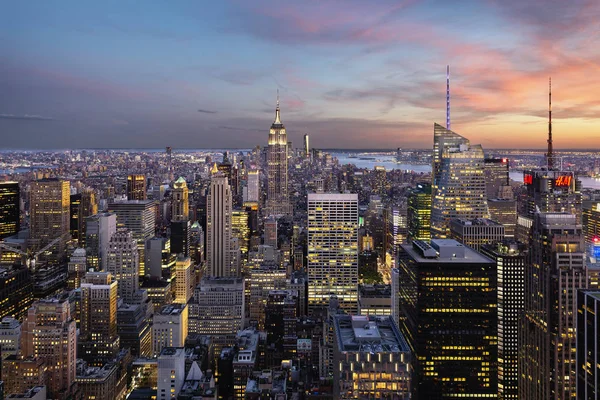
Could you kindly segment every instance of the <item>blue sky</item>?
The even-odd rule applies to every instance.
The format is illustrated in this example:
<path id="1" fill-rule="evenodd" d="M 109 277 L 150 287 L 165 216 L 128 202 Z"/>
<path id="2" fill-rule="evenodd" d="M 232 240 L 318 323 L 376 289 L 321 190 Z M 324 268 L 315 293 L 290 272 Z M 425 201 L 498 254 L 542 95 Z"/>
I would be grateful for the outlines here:
<path id="1" fill-rule="evenodd" d="M 541 147 L 545 146 L 548 78 L 552 74 L 556 147 L 588 147 L 599 140 L 600 85 L 589 78 L 598 74 L 600 55 L 598 22 L 600 3 L 593 1 L 532 0 L 440 1 L 192 1 L 100 2 L 68 0 L 56 2 L 34 1 L 5 2 L 0 22 L 0 133 L 4 148 L 130 147 L 248 147 L 265 144 L 274 113 L 276 90 L 280 91 L 283 120 L 293 141 L 300 146 L 302 134 L 309 133 L 314 146 L 357 148 L 431 147 L 433 122 L 445 121 L 445 66 L 451 65 L 452 129 L 487 147 Z"/>

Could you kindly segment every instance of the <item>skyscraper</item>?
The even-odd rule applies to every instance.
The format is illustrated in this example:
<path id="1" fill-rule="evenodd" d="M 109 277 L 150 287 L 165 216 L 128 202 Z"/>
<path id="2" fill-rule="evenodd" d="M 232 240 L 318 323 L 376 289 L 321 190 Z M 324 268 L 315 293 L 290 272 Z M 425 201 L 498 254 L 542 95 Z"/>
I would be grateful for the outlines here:
<path id="1" fill-rule="evenodd" d="M 179 255 L 176 261 L 175 268 L 176 272 L 175 289 L 175 303 L 187 304 L 193 294 L 195 280 L 193 276 L 193 270 L 190 258 Z"/>
<path id="2" fill-rule="evenodd" d="M 269 133 L 267 156 L 268 189 L 267 196 L 267 214 L 276 215 L 292 215 L 292 209 L 289 202 L 288 187 L 288 154 L 286 129 L 282 123 L 280 118 L 279 97 L 277 103 L 275 120 L 271 126 Z"/>
<path id="3" fill-rule="evenodd" d="M 327 309 L 331 296 L 336 296 L 342 309 L 355 313 L 358 309 L 358 194 L 320 194 L 308 193 L 308 291 L 309 313 L 313 312 L 317 309 Z"/>
<path id="4" fill-rule="evenodd" d="M 306 134 L 304 136 L 304 156 L 307 158 L 311 157 L 310 156 L 309 137 L 309 136 L 310 135 Z"/>
<path id="5" fill-rule="evenodd" d="M 574 397 L 577 378 L 575 346 L 576 342 L 577 290 L 588 288 L 588 270 L 585 264 L 584 239 L 581 227 L 575 215 L 564 213 L 538 213 L 534 217 L 530 255 L 525 274 L 525 308 L 520 347 L 522 351 L 519 368 L 519 398 L 531 400 L 554 399 L 569 399 Z"/>
<path id="6" fill-rule="evenodd" d="M 81 300 L 80 331 L 78 341 L 78 357 L 83 359 L 92 365 L 101 366 L 115 357 L 119 350 L 119 337 L 117 333 L 117 298 L 118 294 L 117 283 L 110 272 L 87 272 L 81 284 Z"/>
<path id="7" fill-rule="evenodd" d="M 577 398 L 583 400 L 596 400 L 600 398 L 600 387 L 598 383 L 600 376 L 600 343 L 598 340 L 598 333 L 600 330 L 600 291 L 596 290 L 582 290 L 577 292 L 577 340 L 576 347 L 577 355 L 576 359 L 577 363 L 576 367 L 577 373 Z"/>
<path id="8" fill-rule="evenodd" d="M 96 214 L 98 209 L 96 201 L 95 192 L 91 188 L 70 196 L 70 225 L 71 235 L 73 239 L 77 240 L 78 244 L 82 245 L 85 240 L 86 219 L 88 216 Z"/>
<path id="9" fill-rule="evenodd" d="M 485 398 L 497 396 L 497 320 L 496 263 L 452 239 L 432 239 L 430 244 L 416 240 L 409 244 L 402 245 L 397 281 L 399 316 L 399 327 L 415 356 L 416 385 L 419 399 L 463 398 Z"/>
<path id="10" fill-rule="evenodd" d="M 20 197 L 19 182 L 0 182 L 0 239 L 17 234 L 20 229 Z"/>
<path id="11" fill-rule="evenodd" d="M 486 194 L 488 199 L 503 198 L 499 194 L 503 188 L 510 185 L 509 174 L 509 162 L 507 158 L 485 158 L 484 163 L 484 170 L 486 182 Z"/>
<path id="12" fill-rule="evenodd" d="M 172 221 L 189 221 L 189 199 L 188 201 L 189 193 L 187 184 L 184 178 L 180 177 L 173 185 L 172 198 Z"/>
<path id="13" fill-rule="evenodd" d="M 481 253 L 491 259 L 496 261 L 498 285 L 498 394 L 500 399 L 519 399 L 518 392 L 519 329 L 519 322 L 524 310 L 525 294 L 525 267 L 527 254 L 525 245 L 517 242 L 506 241 L 492 245 L 484 245 L 481 249 Z"/>
<path id="14" fill-rule="evenodd" d="M 135 300 L 135 295 L 139 287 L 139 277 L 138 273 L 139 263 L 139 256 L 137 243 L 133 237 L 132 232 L 126 229 L 119 229 L 111 238 L 109 242 L 107 258 L 107 271 L 111 273 L 118 282 L 118 294 L 125 302 L 131 302 Z"/>
<path id="15" fill-rule="evenodd" d="M 29 310 L 22 326 L 21 345 L 23 357 L 37 357 L 44 360 L 46 367 L 46 384 L 48 391 L 48 398 L 56 399 L 66 397 L 75 382 L 76 372 L 76 343 L 77 339 L 76 324 L 70 313 L 71 305 L 67 296 L 47 298 L 36 301 Z"/>
<path id="16" fill-rule="evenodd" d="M 249 170 L 248 173 L 247 185 L 245 195 L 244 202 L 249 202 L 258 203 L 260 199 L 260 176 L 258 170 Z"/>
<path id="17" fill-rule="evenodd" d="M 431 185 L 418 184 L 417 187 L 410 192 L 407 197 L 407 218 L 408 240 L 418 240 L 429 241 L 431 238 L 431 206 L 432 202 L 431 193 Z"/>
<path id="18" fill-rule="evenodd" d="M 145 269 L 145 243 L 147 239 L 152 238 L 155 234 L 156 216 L 155 201 L 151 200 L 132 200 L 119 202 L 109 203 L 108 212 L 114 212 L 117 216 L 117 228 L 125 228 L 131 231 L 134 238 L 137 242 L 140 255 L 139 270 L 139 275 L 144 276 L 146 272 Z"/>
<path id="19" fill-rule="evenodd" d="M 222 277 L 238 276 L 237 268 L 234 269 L 232 258 L 231 239 L 232 229 L 231 225 L 232 209 L 232 200 L 230 187 L 225 176 L 221 173 L 217 173 L 212 176 L 207 202 L 207 272 L 209 276 Z"/>
<path id="20" fill-rule="evenodd" d="M 127 180 L 127 200 L 147 200 L 146 185 L 146 179 L 145 175 L 139 174 L 129 174 Z"/>
<path id="21" fill-rule="evenodd" d="M 115 213 L 101 213 L 87 217 L 85 236 L 85 245 L 87 261 L 87 266 L 97 271 L 106 271 L 107 265 L 107 260 L 108 246 L 110 239 L 117 229 L 117 217 Z"/>
<path id="22" fill-rule="evenodd" d="M 437 124 L 434 124 L 434 149 L 432 171 L 432 234 L 437 237 L 443 238 L 448 236 L 450 219 L 459 218 L 471 219 L 488 217 L 488 212 L 486 194 L 486 185 L 484 173 L 484 153 L 481 145 L 471 145 L 469 140 Z"/>
<path id="23" fill-rule="evenodd" d="M 57 251 L 56 258 L 60 258 L 63 254 L 66 242 L 66 234 L 69 233 L 70 195 L 70 186 L 68 181 L 53 179 L 45 179 L 32 182 L 31 186 L 30 201 L 30 239 L 40 248 L 46 245 L 55 239 L 65 235 L 65 239 L 59 241 L 56 246 Z"/>
<path id="24" fill-rule="evenodd" d="M 492 244 L 500 242 L 505 238 L 505 229 L 503 225 L 489 219 L 481 218 L 478 219 L 471 220 L 461 219 L 453 219 L 450 221 L 451 237 L 461 243 L 472 248 L 478 252 L 484 244 Z"/>

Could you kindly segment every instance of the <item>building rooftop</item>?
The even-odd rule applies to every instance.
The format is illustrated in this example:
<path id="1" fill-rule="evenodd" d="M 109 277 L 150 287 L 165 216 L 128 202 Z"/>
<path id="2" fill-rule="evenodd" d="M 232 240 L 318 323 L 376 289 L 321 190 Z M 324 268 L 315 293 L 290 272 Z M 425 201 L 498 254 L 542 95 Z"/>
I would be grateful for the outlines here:
<path id="1" fill-rule="evenodd" d="M 159 314 L 162 315 L 178 315 L 182 313 L 186 307 L 188 305 L 178 303 L 174 303 L 172 304 L 166 305 L 161 308 Z"/>
<path id="2" fill-rule="evenodd" d="M 371 297 L 391 297 L 391 286 L 382 284 L 371 285 L 367 284 L 358 285 L 359 295 L 364 298 Z"/>
<path id="3" fill-rule="evenodd" d="M 391 317 L 336 315 L 334 319 L 334 328 L 336 332 L 338 348 L 340 351 L 363 352 L 377 353 L 384 352 L 409 352 L 410 350 L 406 341 Z"/>
<path id="4" fill-rule="evenodd" d="M 402 244 L 401 248 L 415 260 L 420 263 L 435 263 L 440 261 L 462 263 L 483 263 L 494 262 L 476 251 L 464 245 L 453 239 L 432 239 L 430 244 L 423 241 L 414 240 L 412 244 Z"/>
<path id="5" fill-rule="evenodd" d="M 503 226 L 497 222 L 487 218 L 465 219 L 460 218 L 456 218 L 451 220 L 451 224 L 459 225 L 464 226 Z"/>
<path id="6" fill-rule="evenodd" d="M 163 348 L 159 356 L 160 357 L 167 357 L 174 358 L 185 357 L 185 348 L 181 347 L 166 347 L 164 348 Z"/>

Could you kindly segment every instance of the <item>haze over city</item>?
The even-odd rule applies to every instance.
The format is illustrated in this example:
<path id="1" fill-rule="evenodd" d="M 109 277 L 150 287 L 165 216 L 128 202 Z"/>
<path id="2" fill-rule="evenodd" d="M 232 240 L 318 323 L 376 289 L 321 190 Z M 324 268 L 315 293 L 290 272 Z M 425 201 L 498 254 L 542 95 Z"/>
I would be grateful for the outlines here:
<path id="1" fill-rule="evenodd" d="M 168 144 L 176 148 L 250 148 L 264 141 L 279 89 L 283 119 L 292 142 L 300 143 L 303 134 L 310 133 L 313 145 L 322 148 L 431 148 L 433 122 L 445 122 L 446 65 L 450 65 L 452 128 L 487 148 L 543 148 L 547 130 L 548 77 L 553 76 L 554 148 L 593 148 L 600 135 L 597 129 L 599 111 L 597 74 L 599 58 L 597 20 L 600 9 L 598 1 L 547 1 L 458 1 L 374 1 L 279 2 L 275 1 L 175 2 L 147 2 L 140 4 L 116 2 L 9 2 L 4 5 L 0 25 L 0 128 L 3 148 L 160 148 Z"/>

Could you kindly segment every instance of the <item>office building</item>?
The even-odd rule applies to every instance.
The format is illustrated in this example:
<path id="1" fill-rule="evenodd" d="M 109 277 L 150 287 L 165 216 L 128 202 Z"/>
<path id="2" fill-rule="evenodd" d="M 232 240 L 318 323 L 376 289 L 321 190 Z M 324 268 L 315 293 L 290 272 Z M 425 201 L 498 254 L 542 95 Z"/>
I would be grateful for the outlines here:
<path id="1" fill-rule="evenodd" d="M 81 284 L 80 321 L 78 343 L 78 358 L 83 359 L 91 365 L 100 367 L 115 358 L 119 350 L 120 341 L 117 332 L 117 282 L 109 272 L 87 272 Z"/>
<path id="2" fill-rule="evenodd" d="M 517 217 L 517 203 L 515 199 L 501 199 L 495 198 L 493 199 L 488 199 L 488 207 L 490 219 L 504 226 L 505 236 L 507 238 L 514 238 L 516 229 Z"/>
<path id="3" fill-rule="evenodd" d="M 392 310 L 391 306 L 392 302 L 392 293 L 390 285 L 361 284 L 358 288 L 359 308 L 358 312 L 360 315 L 381 316 L 387 316 L 392 315 Z"/>
<path id="4" fill-rule="evenodd" d="M 297 350 L 297 323 L 298 297 L 297 292 L 290 290 L 272 290 L 268 292 L 265 308 L 265 318 L 264 329 L 267 334 L 267 346 L 273 350 L 267 360 L 266 364 L 276 366 L 281 365 L 281 360 L 289 360 L 295 358 Z"/>
<path id="5" fill-rule="evenodd" d="M 264 223 L 264 245 L 270 246 L 277 250 L 278 244 L 277 220 L 274 218 L 268 218 Z"/>
<path id="6" fill-rule="evenodd" d="M 484 172 L 486 184 L 486 195 L 488 199 L 503 198 L 502 192 L 506 186 L 510 186 L 509 171 L 509 160 L 506 158 L 485 158 L 484 163 Z"/>
<path id="7" fill-rule="evenodd" d="M 519 368 L 519 399 L 564 399 L 573 398 L 576 394 L 577 371 L 576 366 L 576 346 L 577 290 L 588 288 L 588 269 L 585 263 L 584 237 L 576 216 L 568 213 L 539 213 L 534 214 L 534 220 L 530 250 L 530 260 L 527 264 L 525 276 L 525 308 L 520 347 L 522 351 Z"/>
<path id="8" fill-rule="evenodd" d="M 258 170 L 252 169 L 247 172 L 247 184 L 244 199 L 244 203 L 249 202 L 255 203 L 259 203 L 260 199 L 260 174 Z"/>
<path id="9" fill-rule="evenodd" d="M 431 238 L 431 208 L 432 202 L 431 193 L 431 186 L 424 184 L 418 184 L 417 187 L 410 192 L 407 197 L 407 230 L 408 240 L 416 240 L 429 241 Z"/>
<path id="10" fill-rule="evenodd" d="M 130 174 L 127 178 L 127 200 L 147 200 L 146 185 L 146 179 L 145 175 L 139 174 Z"/>
<path id="11" fill-rule="evenodd" d="M 30 270 L 24 266 L 20 267 L 0 267 L 0 318 L 10 316 L 20 320 L 26 315 L 28 309 L 31 305 L 33 301 L 33 283 Z"/>
<path id="12" fill-rule="evenodd" d="M 129 348 L 133 357 L 152 357 L 152 330 L 147 317 L 147 310 L 143 304 L 131 304 L 123 303 L 118 305 L 117 314 L 117 330 L 122 348 Z"/>
<path id="13" fill-rule="evenodd" d="M 156 356 L 160 354 L 165 347 L 183 347 L 188 334 L 188 308 L 187 304 L 182 304 L 174 303 L 161 308 L 159 312 L 155 313 L 152 328 L 153 352 Z"/>
<path id="14" fill-rule="evenodd" d="M 286 130 L 280 119 L 280 115 L 279 100 L 277 100 L 276 114 L 275 119 L 270 129 L 269 133 L 267 153 L 267 179 L 268 183 L 267 190 L 267 194 L 266 215 L 292 215 L 292 208 L 289 202 L 288 187 L 288 144 Z"/>
<path id="15" fill-rule="evenodd" d="M 323 309 L 327 308 L 331 297 L 336 296 L 339 301 L 340 307 L 350 312 L 356 313 L 358 309 L 358 198 L 357 194 L 316 194 L 308 193 L 308 251 L 307 255 L 308 269 L 308 296 L 309 314 L 318 308 Z"/>
<path id="16" fill-rule="evenodd" d="M 18 233 L 20 229 L 20 191 L 18 182 L 9 181 L 7 182 L 0 182 L 0 240 Z"/>
<path id="17" fill-rule="evenodd" d="M 189 257 L 190 253 L 191 235 L 191 225 L 190 221 L 173 221 L 170 225 L 170 242 L 171 252 L 175 254 L 181 254 L 185 256 L 185 257 Z"/>
<path id="18" fill-rule="evenodd" d="M 162 350 L 158 358 L 157 392 L 155 397 L 159 400 L 176 399 L 183 385 L 185 378 L 185 364 L 186 360 L 185 349 L 182 347 L 177 348 L 173 347 L 167 347 Z"/>
<path id="19" fill-rule="evenodd" d="M 352 399 L 381 398 L 410 399 L 412 391 L 412 356 L 409 346 L 391 317 L 385 317 L 337 315 L 334 318 L 334 338 L 335 343 L 333 352 L 334 372 L 333 380 L 334 384 L 334 397 Z"/>
<path id="20" fill-rule="evenodd" d="M 486 190 L 486 184 L 484 172 L 484 153 L 481 145 L 471 145 L 469 140 L 435 123 L 434 128 L 434 150 L 432 172 L 432 210 L 431 219 L 433 236 L 441 238 L 449 237 L 450 231 L 450 220 L 456 218 L 472 219 L 488 217 Z"/>
<path id="21" fill-rule="evenodd" d="M 4 383 L 4 391 L 7 395 L 10 394 L 24 393 L 31 388 L 38 386 L 42 386 L 46 385 L 48 368 L 45 361 L 42 357 L 29 357 L 25 358 L 17 355 L 10 355 L 3 359 L 1 364 L 1 376 Z M 45 395 L 42 400 L 46 400 Z"/>
<path id="22" fill-rule="evenodd" d="M 172 198 L 172 221 L 189 221 L 189 191 L 186 182 L 184 178 L 180 177 L 173 185 Z"/>
<path id="23" fill-rule="evenodd" d="M 481 253 L 496 262 L 497 273 L 498 309 L 498 397 L 502 399 L 519 399 L 518 392 L 519 329 L 519 323 L 524 311 L 525 297 L 525 267 L 527 260 L 527 246 L 521 243 L 512 241 L 505 241 L 494 244 L 484 245 L 481 248 Z"/>
<path id="24" fill-rule="evenodd" d="M 260 349 L 260 333 L 250 327 L 238 333 L 236 339 L 236 345 L 238 349 L 237 353 L 234 355 L 232 363 L 233 375 L 233 386 L 234 398 L 240 399 L 245 397 L 246 387 L 249 378 L 257 367 L 257 363 L 259 359 Z"/>
<path id="25" fill-rule="evenodd" d="M 431 244 L 421 241 L 413 241 L 411 245 L 403 245 L 398 271 L 399 328 L 414 354 L 417 398 L 434 399 L 449 397 L 484 398 L 497 396 L 497 289 L 496 263 L 452 239 L 432 239 Z"/>
<path id="26" fill-rule="evenodd" d="M 84 243 L 86 251 L 87 262 L 87 266 L 97 271 L 105 271 L 107 267 L 107 262 L 108 244 L 112 235 L 116 232 L 117 226 L 117 218 L 115 213 L 101 213 L 90 216 L 86 218 L 85 239 Z"/>
<path id="27" fill-rule="evenodd" d="M 238 271 L 234 267 L 232 259 L 232 245 L 231 241 L 232 229 L 231 225 L 232 209 L 232 199 L 231 190 L 226 177 L 221 173 L 217 173 L 212 176 L 207 202 L 207 247 L 206 251 L 207 265 L 207 274 L 216 277 L 223 277 L 238 276 Z"/>
<path id="28" fill-rule="evenodd" d="M 286 282 L 287 274 L 286 270 L 273 263 L 263 263 L 260 267 L 250 269 L 245 280 L 246 288 L 246 302 L 249 312 L 249 322 L 260 330 L 264 329 L 266 305 L 269 292 L 273 290 L 285 289 L 287 284 Z"/>
<path id="29" fill-rule="evenodd" d="M 577 314 L 576 365 L 577 380 L 576 389 L 577 399 L 586 400 L 595 400 L 600 399 L 600 387 L 599 383 L 600 375 L 600 343 L 598 340 L 598 333 L 600 329 L 600 291 L 596 290 L 580 290 L 577 294 Z"/>
<path id="30" fill-rule="evenodd" d="M 3 317 L 0 323 L 0 360 L 11 355 L 18 355 L 20 350 L 20 346 L 21 324 L 15 318 L 9 317 Z"/>
<path id="31" fill-rule="evenodd" d="M 109 203 L 108 210 L 116 214 L 117 218 L 117 228 L 125 228 L 131 231 L 135 240 L 137 241 L 140 262 L 139 263 L 139 275 L 143 277 L 146 273 L 145 268 L 145 243 L 147 239 L 151 238 L 155 235 L 156 215 L 156 203 L 152 200 L 132 200 L 128 201 Z"/>
<path id="32" fill-rule="evenodd" d="M 589 201 L 584 203 L 582 209 L 582 222 L 586 245 L 590 245 L 594 243 L 596 239 L 600 238 L 600 203 L 596 202 Z"/>
<path id="33" fill-rule="evenodd" d="M 70 186 L 68 181 L 53 179 L 45 179 L 32 182 L 30 193 L 30 239 L 36 248 L 40 249 L 56 239 L 61 238 L 53 248 L 53 254 L 48 260 L 57 261 L 63 258 L 70 225 L 69 215 L 70 211 Z"/>
<path id="34" fill-rule="evenodd" d="M 489 219 L 483 218 L 471 220 L 461 219 L 452 219 L 450 222 L 450 237 L 467 246 L 479 251 L 481 247 L 486 244 L 493 244 L 502 241 L 505 237 L 504 233 L 505 229 L 503 225 Z"/>
<path id="35" fill-rule="evenodd" d="M 175 283 L 175 303 L 187 304 L 193 295 L 193 293 L 195 286 L 195 277 L 193 273 L 193 267 L 189 257 L 178 256 L 175 265 L 176 276 Z"/>
<path id="36" fill-rule="evenodd" d="M 310 158 L 310 153 L 309 140 L 309 136 L 310 135 L 306 134 L 304 136 L 304 155 L 306 158 Z"/>
<path id="37" fill-rule="evenodd" d="M 118 283 L 118 293 L 120 298 L 127 302 L 135 302 L 137 292 L 139 288 L 139 256 L 137 243 L 133 236 L 132 232 L 126 229 L 119 229 L 111 238 L 109 242 L 107 257 L 107 271 L 111 273 Z"/>
<path id="38" fill-rule="evenodd" d="M 76 348 L 77 340 L 76 323 L 71 314 L 71 305 L 67 296 L 62 296 L 37 300 L 29 310 L 22 326 L 21 345 L 23 357 L 37 357 L 44 361 L 46 368 L 46 386 L 48 390 L 48 398 L 60 398 L 70 392 L 75 381 L 76 369 Z"/>
<path id="39" fill-rule="evenodd" d="M 86 228 L 86 217 L 97 214 L 98 210 L 94 191 L 90 189 L 86 189 L 80 193 L 74 194 L 70 196 L 70 227 L 71 237 L 76 240 L 79 245 L 83 245 L 85 240 Z"/>
<path id="40" fill-rule="evenodd" d="M 127 370 L 121 366 L 120 362 L 111 362 L 99 367 L 90 366 L 83 363 L 78 365 L 78 369 L 76 379 L 79 391 L 82 393 L 84 399 L 120 399 L 124 398 L 127 391 Z"/>
<path id="41" fill-rule="evenodd" d="M 242 259 L 245 260 L 247 259 L 250 243 L 249 213 L 245 210 L 233 210 L 231 220 L 232 224 L 232 237 L 237 238 L 240 252 Z"/>
<path id="42" fill-rule="evenodd" d="M 80 248 L 76 248 L 70 256 L 67 268 L 68 268 L 68 272 L 67 287 L 71 290 L 79 288 L 81 284 L 81 282 L 87 271 L 87 258 L 85 249 Z"/>

